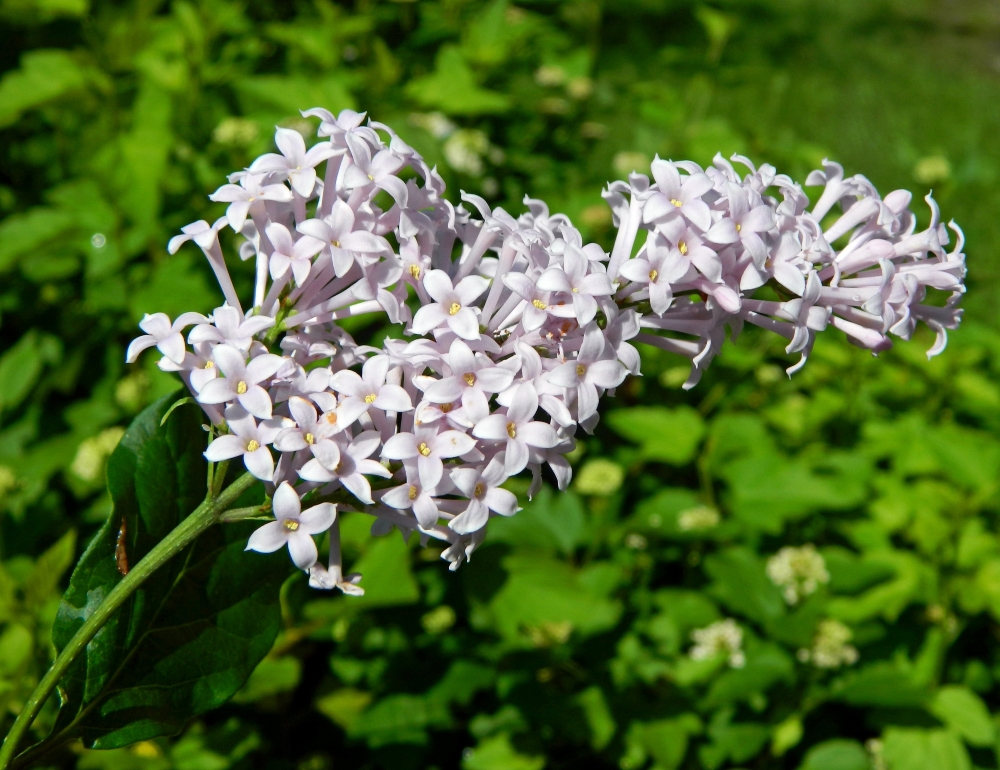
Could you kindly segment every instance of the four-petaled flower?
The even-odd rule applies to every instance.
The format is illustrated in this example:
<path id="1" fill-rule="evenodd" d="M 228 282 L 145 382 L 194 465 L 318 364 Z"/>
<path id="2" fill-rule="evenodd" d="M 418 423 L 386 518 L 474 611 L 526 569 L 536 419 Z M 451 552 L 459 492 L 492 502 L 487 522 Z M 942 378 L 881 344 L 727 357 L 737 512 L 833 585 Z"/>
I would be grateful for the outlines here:
<path id="1" fill-rule="evenodd" d="M 292 560 L 298 568 L 307 571 L 315 565 L 318 557 L 317 548 L 312 536 L 323 533 L 332 526 L 336 518 L 336 506 L 330 503 L 322 503 L 301 511 L 301 501 L 298 494 L 288 482 L 282 482 L 275 491 L 272 501 L 272 509 L 276 520 L 263 525 L 251 534 L 245 550 L 252 550 L 263 553 L 271 553 L 287 546 Z"/>

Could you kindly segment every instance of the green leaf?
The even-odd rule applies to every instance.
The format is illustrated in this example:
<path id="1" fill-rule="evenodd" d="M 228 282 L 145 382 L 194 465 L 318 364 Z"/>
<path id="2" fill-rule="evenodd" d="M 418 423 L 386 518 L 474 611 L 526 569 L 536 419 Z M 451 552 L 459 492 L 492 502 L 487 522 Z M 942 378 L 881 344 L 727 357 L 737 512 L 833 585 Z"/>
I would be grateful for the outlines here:
<path id="1" fill-rule="evenodd" d="M 7 411 L 19 405 L 28 394 L 41 373 L 44 363 L 39 343 L 39 335 L 32 329 L 22 337 L 0 357 L 0 411 Z"/>
<path id="2" fill-rule="evenodd" d="M 502 733 L 485 739 L 463 756 L 462 770 L 542 770 L 546 763 L 546 757 L 522 754 L 515 749 L 508 734 Z"/>
<path id="3" fill-rule="evenodd" d="M 764 564 L 758 556 L 746 548 L 735 547 L 711 556 L 705 560 L 705 570 L 714 580 L 709 589 L 710 594 L 732 610 L 758 622 L 767 623 L 785 614 L 785 604 L 779 590 L 766 575 Z"/>
<path id="4" fill-rule="evenodd" d="M 451 44 L 441 48 L 438 54 L 434 73 L 411 81 L 405 88 L 406 95 L 425 107 L 439 109 L 450 115 L 472 115 L 500 113 L 510 108 L 508 96 L 481 87 L 476 83 L 473 73 L 457 48 Z"/>
<path id="5" fill-rule="evenodd" d="M 239 703 L 251 703 L 269 697 L 294 690 L 301 678 L 302 663 L 296 658 L 292 657 L 283 657 L 279 658 L 265 658 L 259 663 L 242 689 L 235 694 L 232 702 Z"/>
<path id="6" fill-rule="evenodd" d="M 75 218 L 66 211 L 45 207 L 36 207 L 25 212 L 7 217 L 0 225 L 0 271 L 4 271 L 14 266 L 20 257 L 30 254 L 40 247 L 58 238 L 75 226 Z"/>
<path id="7" fill-rule="evenodd" d="M 747 649 L 746 662 L 742 668 L 728 668 L 713 682 L 703 704 L 707 707 L 731 704 L 741 700 L 752 700 L 778 682 L 790 683 L 794 681 L 794 665 L 790 656 L 777 645 L 766 643 L 755 648 Z"/>
<path id="8" fill-rule="evenodd" d="M 409 694 L 394 694 L 381 699 L 368 708 L 355 719 L 349 731 L 350 737 L 364 739 L 372 748 L 392 744 L 411 744 L 424 745 L 427 741 L 427 729 L 432 728 L 444 728 L 450 724 L 450 716 L 444 703 L 437 700 Z"/>
<path id="9" fill-rule="evenodd" d="M 263 75 L 238 79 L 234 85 L 245 113 L 263 117 L 267 116 L 271 123 L 292 117 L 299 118 L 301 110 L 322 106 L 336 114 L 343 109 L 356 107 L 356 102 L 350 93 L 351 81 L 346 75 L 338 74 L 319 78 L 275 75 Z"/>
<path id="10" fill-rule="evenodd" d="M 613 714 L 602 691 L 598 686 L 594 685 L 581 692 L 574 698 L 574 702 L 579 706 L 583 713 L 590 732 L 590 745 L 596 751 L 600 751 L 607 746 L 617 729 Z"/>
<path id="11" fill-rule="evenodd" d="M 341 688 L 317 700 L 314 707 L 346 731 L 350 732 L 353 726 L 367 706 L 371 703 L 372 697 L 370 693 L 351 688 Z"/>
<path id="12" fill-rule="evenodd" d="M 996 739 L 996 727 L 984 702 L 966 686 L 944 686 L 934 696 L 929 707 L 930 712 L 940 719 L 971 745 L 982 747 L 992 746 Z"/>
<path id="13" fill-rule="evenodd" d="M 858 706 L 906 707 L 923 705 L 927 699 L 927 693 L 925 689 L 915 684 L 909 674 L 901 669 L 894 663 L 887 661 L 879 661 L 871 664 L 857 671 L 851 672 L 834 682 L 831 688 L 832 699 Z"/>
<path id="14" fill-rule="evenodd" d="M 574 632 L 584 636 L 606 630 L 614 626 L 622 611 L 621 603 L 591 593 L 581 582 L 579 573 L 567 564 L 543 557 L 517 554 L 504 558 L 503 565 L 510 576 L 488 605 L 488 613 L 481 615 L 481 622 L 488 622 L 509 642 L 527 646 L 564 641 Z"/>
<path id="15" fill-rule="evenodd" d="M 587 528 L 583 505 L 579 497 L 571 492 L 555 493 L 546 485 L 533 500 L 514 516 L 491 520 L 487 536 L 489 543 L 503 543 L 530 548 L 534 550 L 560 551 L 568 555 L 581 543 Z"/>
<path id="16" fill-rule="evenodd" d="M 692 407 L 683 406 L 673 409 L 662 407 L 633 407 L 629 409 L 612 411 L 607 417 L 608 424 L 618 434 L 640 445 L 640 454 L 645 459 L 665 462 L 675 465 L 684 465 L 692 460 L 705 433 L 705 425 L 700 415 Z"/>
<path id="17" fill-rule="evenodd" d="M 626 754 L 621 763 L 621 767 L 640 767 L 647 757 L 654 759 L 653 770 L 674 770 L 679 767 L 687 751 L 688 737 L 702 730 L 701 721 L 693 714 L 684 714 L 674 719 L 667 719 L 644 723 L 635 722 L 630 725 L 626 738 Z"/>
<path id="18" fill-rule="evenodd" d="M 289 570 L 286 554 L 263 555 L 243 553 L 252 524 L 211 528 L 187 549 L 154 573 L 112 618 L 71 667 L 60 687 L 62 705 L 55 730 L 80 735 L 89 747 L 112 748 L 179 731 L 187 719 L 222 704 L 236 693 L 271 647 L 280 626 L 278 591 Z M 53 628 L 53 642 L 60 651 L 120 579 L 115 550 L 123 520 L 126 528 L 125 548 L 129 562 L 136 563 L 203 500 L 207 467 L 202 455 L 206 440 L 200 410 L 190 404 L 176 410 L 161 428 L 162 417 L 181 394 L 175 392 L 155 402 L 135 419 L 108 462 L 108 484 L 114 506 L 112 515 L 91 542 L 74 571 Z"/>
<path id="19" fill-rule="evenodd" d="M 408 545 L 399 536 L 385 536 L 372 542 L 363 556 L 351 568 L 351 572 L 360 572 L 363 576 L 364 596 L 351 598 L 349 603 L 341 602 L 346 610 L 354 611 L 376 607 L 414 604 L 419 598 L 419 589 L 411 571 Z"/>
<path id="20" fill-rule="evenodd" d="M 885 731 L 883 755 L 889 767 L 910 770 L 971 770 L 972 766 L 968 754 L 958 738 L 951 731 L 941 730 L 925 730 L 906 728 L 890 728 Z"/>
<path id="21" fill-rule="evenodd" d="M 813 747 L 807 754 L 798 770 L 870 770 L 872 764 L 866 751 L 858 742 L 849 740 L 836 739 L 823 742 Z"/>
<path id="22" fill-rule="evenodd" d="M 38 107 L 81 87 L 87 82 L 87 76 L 67 51 L 42 49 L 28 52 L 22 56 L 20 68 L 6 73 L 0 83 L 0 129 L 16 122 L 25 111 Z"/>

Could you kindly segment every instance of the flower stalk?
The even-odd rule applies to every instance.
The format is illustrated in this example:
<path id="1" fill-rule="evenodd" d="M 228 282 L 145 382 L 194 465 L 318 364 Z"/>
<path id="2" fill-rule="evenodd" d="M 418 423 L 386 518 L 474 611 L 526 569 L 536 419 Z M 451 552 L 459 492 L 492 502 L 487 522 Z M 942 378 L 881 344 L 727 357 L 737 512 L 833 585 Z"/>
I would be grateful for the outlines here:
<path id="1" fill-rule="evenodd" d="M 6 770 L 13 766 L 18 748 L 40 710 L 75 660 L 127 599 L 157 570 L 189 545 L 211 526 L 224 520 L 224 511 L 258 480 L 249 473 L 245 473 L 219 494 L 212 494 L 133 567 L 114 588 L 81 627 L 57 657 L 52 666 L 39 683 L 25 704 L 0 748 L 0 770 Z M 58 735 L 45 739 L 33 752 L 37 757 L 37 749 L 51 742 L 57 745 L 65 741 L 71 725 Z M 224 468 L 216 468 L 217 479 L 224 474 Z M 247 509 L 235 509 L 241 513 Z"/>

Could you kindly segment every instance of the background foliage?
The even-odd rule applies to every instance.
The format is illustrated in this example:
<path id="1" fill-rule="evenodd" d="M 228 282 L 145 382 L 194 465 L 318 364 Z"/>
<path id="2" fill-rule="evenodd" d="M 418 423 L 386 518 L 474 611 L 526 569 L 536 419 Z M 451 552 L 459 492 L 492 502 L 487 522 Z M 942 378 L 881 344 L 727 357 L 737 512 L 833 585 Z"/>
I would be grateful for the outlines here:
<path id="1" fill-rule="evenodd" d="M 716 151 L 746 153 L 801 178 L 827 154 L 883 189 L 933 187 L 943 209 L 967 230 L 971 272 L 967 322 L 942 357 L 928 364 L 920 340 L 875 361 L 827 333 L 804 371 L 788 382 L 780 345 L 752 332 L 726 351 L 694 392 L 682 393 L 682 362 L 646 349 L 643 376 L 620 389 L 595 437 L 583 441 L 572 493 L 545 492 L 515 518 L 492 524 L 487 545 L 455 576 L 430 552 L 369 536 L 364 518 L 344 518 L 347 562 L 366 574 L 363 600 L 310 592 L 300 575 L 282 588 L 282 631 L 273 650 L 230 704 L 189 725 L 180 735 L 102 752 L 71 745 L 49 761 L 58 766 L 99 769 L 350 768 L 521 770 L 562 767 L 961 770 L 998 767 L 1000 552 L 997 481 L 1000 461 L 995 215 L 1000 211 L 1000 14 L 993 3 L 862 0 L 603 0 L 356 2 L 2 0 L 0 71 L 0 730 L 4 733 L 53 654 L 50 632 L 69 568 L 108 516 L 106 461 L 135 413 L 176 386 L 151 361 L 126 369 L 123 351 L 144 311 L 210 310 L 217 301 L 208 270 L 192 247 L 168 258 L 163 244 L 183 224 L 222 213 L 205 199 L 225 175 L 269 148 L 275 123 L 310 131 L 298 108 L 355 106 L 390 124 L 443 171 L 455 196 L 461 187 L 519 214 L 525 191 L 571 215 L 589 238 L 608 243 L 611 216 L 597 194 L 604 183 L 661 156 L 709 162 Z M 784 546 L 816 545 L 830 579 L 792 606 L 768 574 L 767 561 Z M 691 631 L 731 618 L 742 631 L 743 668 L 730 667 L 727 653 L 693 661 Z M 815 651 L 832 640 L 859 657 L 824 669 Z M 51 708 L 37 724 L 41 735 L 54 723 Z"/>

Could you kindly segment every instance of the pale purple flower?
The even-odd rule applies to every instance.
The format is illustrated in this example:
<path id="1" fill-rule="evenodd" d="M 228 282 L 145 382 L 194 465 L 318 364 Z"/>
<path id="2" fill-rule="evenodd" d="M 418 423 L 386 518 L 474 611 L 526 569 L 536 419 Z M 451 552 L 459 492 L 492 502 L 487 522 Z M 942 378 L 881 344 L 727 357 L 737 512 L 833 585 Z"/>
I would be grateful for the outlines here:
<path id="1" fill-rule="evenodd" d="M 213 352 L 213 358 L 222 375 L 205 383 L 197 397 L 200 402 L 208 404 L 218 404 L 237 401 L 251 414 L 261 419 L 271 418 L 272 405 L 270 395 L 258 384 L 273 376 L 285 361 L 279 356 L 271 354 L 264 354 L 252 359 L 247 364 L 245 354 L 236 348 L 224 344 L 217 346 Z"/>
<path id="2" fill-rule="evenodd" d="M 389 489 L 381 497 L 382 503 L 396 509 L 401 510 L 411 509 L 420 526 L 425 529 L 434 525 L 440 517 L 440 512 L 433 495 L 446 493 L 452 485 L 439 483 L 438 487 L 427 488 L 421 483 L 416 461 L 410 460 L 403 463 L 406 474 L 406 483 L 400 486 Z M 446 481 L 448 477 L 443 477 L 441 481 Z"/>
<path id="3" fill-rule="evenodd" d="M 661 160 L 658 156 L 652 163 L 651 170 L 656 183 L 656 191 L 651 192 L 645 202 L 643 209 L 643 221 L 658 224 L 673 218 L 682 217 L 705 232 L 711 227 L 711 211 L 702 198 L 714 186 L 711 180 L 705 173 L 695 173 L 682 176 L 673 162 Z"/>
<path id="4" fill-rule="evenodd" d="M 546 309 L 555 316 L 575 318 L 582 327 L 592 321 L 596 314 L 598 307 L 595 297 L 612 295 L 613 291 L 610 280 L 604 272 L 588 272 L 594 265 L 581 250 L 571 245 L 567 245 L 561 268 L 550 268 L 541 274 L 537 281 L 537 287 L 544 291 L 561 293 L 565 295 L 562 299 L 553 298 L 550 305 Z"/>
<path id="5" fill-rule="evenodd" d="M 276 280 L 282 277 L 291 269 L 296 285 L 300 286 L 305 283 L 312 269 L 312 258 L 324 248 L 324 242 L 306 235 L 295 241 L 286 226 L 276 223 L 269 224 L 265 231 L 274 248 L 269 258 L 269 268 L 272 279 Z"/>
<path id="6" fill-rule="evenodd" d="M 273 421 L 265 421 L 258 425 L 253 416 L 240 406 L 233 406 L 226 409 L 225 416 L 231 433 L 216 437 L 209 445 L 204 454 L 209 461 L 217 462 L 242 456 L 248 471 L 262 481 L 271 481 L 274 470 L 273 459 L 266 445 L 271 444 L 282 428 L 280 423 Z"/>
<path id="7" fill-rule="evenodd" d="M 262 206 L 264 201 L 288 202 L 292 200 L 292 192 L 282 184 L 273 184 L 262 186 L 263 174 L 247 174 L 241 180 L 241 185 L 225 184 L 208 197 L 213 201 L 230 203 L 225 215 L 231 228 L 238 233 L 242 231 L 243 225 L 254 204 Z"/>
<path id="8" fill-rule="evenodd" d="M 246 549 L 264 553 L 271 553 L 287 546 L 292 560 L 298 568 L 307 571 L 314 566 L 318 557 L 318 551 L 312 536 L 323 533 L 332 526 L 336 518 L 336 506 L 330 503 L 322 503 L 302 511 L 299 495 L 287 482 L 282 482 L 275 491 L 272 501 L 272 507 L 276 520 L 263 525 L 250 536 Z"/>
<path id="9" fill-rule="evenodd" d="M 389 356 L 379 355 L 369 359 L 364 363 L 361 376 L 351 370 L 341 370 L 332 376 L 330 382 L 332 388 L 346 397 L 341 403 L 346 407 L 348 401 L 352 399 L 357 402 L 358 413 L 367 411 L 371 407 L 385 411 L 401 412 L 413 410 L 411 398 L 401 386 L 386 383 L 390 364 Z"/>
<path id="10" fill-rule="evenodd" d="M 302 135 L 296 129 L 276 128 L 275 143 L 281 154 L 268 153 L 255 160 L 249 170 L 253 172 L 279 174 L 288 179 L 293 190 L 304 198 L 310 197 L 316 182 L 315 166 L 338 152 L 337 148 L 327 141 L 315 145 L 307 151 Z"/>
<path id="11" fill-rule="evenodd" d="M 182 333 L 183 329 L 190 325 L 208 321 L 201 313 L 187 312 L 182 314 L 171 324 L 169 317 L 165 313 L 146 314 L 138 326 L 146 333 L 131 342 L 126 353 L 126 363 L 133 363 L 142 351 L 154 346 L 164 355 L 177 365 L 182 365 L 187 351 Z"/>
<path id="12" fill-rule="evenodd" d="M 483 528 L 488 520 L 490 509 L 503 516 L 512 516 L 518 509 L 516 496 L 511 492 L 499 487 L 508 478 L 504 468 L 504 459 L 502 454 L 495 457 L 487 466 L 458 468 L 451 471 L 451 478 L 456 487 L 469 499 L 469 505 L 465 510 L 449 522 L 449 528 L 460 534 L 468 534 Z"/>
<path id="13" fill-rule="evenodd" d="M 205 251 L 210 250 L 218 241 L 218 231 L 229 223 L 226 217 L 220 217 L 213 225 L 209 225 L 205 220 L 200 220 L 182 227 L 182 234 L 172 237 L 168 243 L 167 249 L 169 254 L 175 254 L 185 242 L 192 240 Z"/>
<path id="14" fill-rule="evenodd" d="M 189 333 L 188 341 L 193 344 L 205 342 L 220 343 L 225 342 L 245 352 L 249 351 L 255 335 L 274 326 L 275 320 L 269 316 L 260 315 L 244 317 L 241 311 L 229 305 L 225 305 L 214 310 L 210 321 L 206 318 Z"/>
<path id="15" fill-rule="evenodd" d="M 440 404 L 451 403 L 460 400 L 467 416 L 476 421 L 489 413 L 487 394 L 495 394 L 507 389 L 512 383 L 514 374 L 507 369 L 491 365 L 491 361 L 483 355 L 477 357 L 462 339 L 455 339 L 451 345 L 447 359 L 450 375 L 433 381 L 424 391 L 424 397 L 429 401 Z"/>
<path id="16" fill-rule="evenodd" d="M 760 234 L 768 232 L 776 226 L 775 214 L 770 207 L 762 203 L 751 208 L 750 193 L 738 184 L 728 184 L 729 216 L 721 218 L 705 235 L 706 240 L 720 244 L 726 244 L 740 242 L 758 267 L 762 267 L 766 256 L 766 245 Z"/>
<path id="17" fill-rule="evenodd" d="M 376 258 L 380 254 L 392 251 L 385 239 L 374 235 L 366 230 L 354 230 L 355 222 L 355 213 L 342 199 L 336 198 L 331 211 L 324 219 L 311 219 L 304 221 L 297 226 L 298 231 L 322 242 L 328 247 L 336 277 L 345 276 L 355 263 L 357 254 L 362 255 L 369 261 Z"/>
<path id="18" fill-rule="evenodd" d="M 555 368 L 549 375 L 549 382 L 568 389 L 576 389 L 578 418 L 582 422 L 596 413 L 599 398 L 597 387 L 608 389 L 619 386 L 628 372 L 618 360 L 604 358 L 605 341 L 604 335 L 593 321 L 585 330 L 584 339 L 577 358 L 566 362 Z"/>
<path id="19" fill-rule="evenodd" d="M 505 285 L 525 301 L 521 323 L 526 331 L 533 331 L 539 328 L 546 322 L 550 308 L 550 292 L 539 289 L 536 275 L 534 279 L 523 273 L 507 273 L 501 277 Z"/>
<path id="20" fill-rule="evenodd" d="M 651 307 L 654 313 L 661 315 L 668 310 L 673 300 L 673 285 L 686 279 L 692 269 L 689 262 L 676 246 L 671 246 L 661 234 L 657 233 L 650 236 L 645 249 L 646 258 L 640 257 L 626 261 L 618 273 L 630 281 L 647 285 Z"/>
<path id="21" fill-rule="evenodd" d="M 525 383 L 516 386 L 508 408 L 493 414 L 479 421 L 472 432 L 475 437 L 504 443 L 505 461 L 505 470 L 508 475 L 515 475 L 525 468 L 529 459 L 529 447 L 544 449 L 554 447 L 560 440 L 551 424 L 533 420 L 538 409 L 539 398 L 533 385 Z"/>
<path id="22" fill-rule="evenodd" d="M 324 454 L 322 445 L 314 446 L 314 452 L 318 455 L 313 459 L 308 461 L 298 474 L 305 480 L 322 483 L 338 482 L 362 502 L 370 505 L 374 503 L 371 496 L 371 487 L 366 475 L 373 475 L 389 479 L 392 474 L 381 464 L 373 460 L 367 459 L 382 443 L 380 435 L 374 431 L 365 431 L 357 436 L 345 447 L 341 448 L 337 456 Z"/>
<path id="23" fill-rule="evenodd" d="M 434 427 L 418 427 L 415 433 L 398 433 L 385 442 L 382 454 L 389 459 L 405 460 L 416 459 L 421 481 L 425 487 L 433 488 L 439 483 L 444 473 L 443 460 L 466 455 L 475 448 L 476 440 L 464 433 L 454 430 L 437 431 Z"/>
<path id="24" fill-rule="evenodd" d="M 429 296 L 436 302 L 422 306 L 414 316 L 411 328 L 414 333 L 423 334 L 446 325 L 457 335 L 466 340 L 479 340 L 478 308 L 472 304 L 485 292 L 489 284 L 487 279 L 477 276 L 466 276 L 455 287 L 447 273 L 441 270 L 430 270 L 424 278 L 424 286 Z"/>

